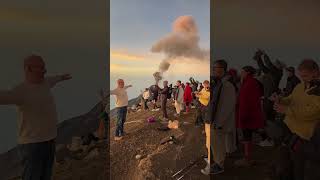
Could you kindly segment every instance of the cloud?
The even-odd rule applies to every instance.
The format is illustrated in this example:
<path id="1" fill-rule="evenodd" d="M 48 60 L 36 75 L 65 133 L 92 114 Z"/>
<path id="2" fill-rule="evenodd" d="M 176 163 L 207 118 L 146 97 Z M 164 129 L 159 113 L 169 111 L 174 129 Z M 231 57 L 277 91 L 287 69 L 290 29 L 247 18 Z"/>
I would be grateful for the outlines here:
<path id="1" fill-rule="evenodd" d="M 140 75 L 149 74 L 153 71 L 152 68 L 149 67 L 133 66 L 126 65 L 114 63 L 110 63 L 110 74 L 125 74 L 129 76 L 135 74 L 136 76 L 136 74 Z"/>
<path id="2" fill-rule="evenodd" d="M 209 62 L 201 62 L 186 58 L 183 63 L 181 60 L 176 60 L 178 61 L 173 60 L 172 64 L 172 68 L 167 72 L 171 75 L 175 75 L 177 76 L 182 75 L 191 76 L 189 75 L 202 76 L 208 76 L 209 78 L 210 73 L 210 69 Z M 128 76 L 137 75 L 141 76 L 142 75 L 144 76 L 154 72 L 154 71 L 158 66 L 157 62 L 147 65 L 145 64 L 147 63 L 142 63 L 145 65 L 135 64 L 123 64 L 112 62 L 110 62 L 110 73 L 116 75 L 120 74 Z"/>
<path id="3" fill-rule="evenodd" d="M 142 61 L 146 59 L 145 56 L 141 55 L 134 54 L 126 52 L 120 52 L 118 51 L 110 50 L 110 54 L 111 58 L 115 58 L 123 60 L 136 61 Z"/>

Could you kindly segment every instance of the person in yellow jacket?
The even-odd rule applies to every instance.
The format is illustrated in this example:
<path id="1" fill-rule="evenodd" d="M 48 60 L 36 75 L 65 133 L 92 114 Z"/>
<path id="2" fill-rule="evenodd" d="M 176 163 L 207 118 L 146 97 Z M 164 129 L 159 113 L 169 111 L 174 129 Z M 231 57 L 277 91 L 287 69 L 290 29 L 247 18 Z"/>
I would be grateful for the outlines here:
<path id="1" fill-rule="evenodd" d="M 199 126 L 204 123 L 203 122 L 206 117 L 207 110 L 210 99 L 210 82 L 207 80 L 206 79 L 203 83 L 203 87 L 201 91 L 195 94 L 198 99 L 197 111 L 196 118 L 196 126 Z M 209 163 L 210 165 L 210 159 L 211 161 L 210 155 L 211 157 L 212 153 L 210 153 L 210 124 L 205 124 L 206 143 L 206 146 L 208 150 L 208 159 L 206 159 L 208 165 Z"/>
<path id="2" fill-rule="evenodd" d="M 310 82 L 315 79 L 319 79 L 319 68 L 318 64 L 314 61 L 310 59 L 307 59 L 302 61 L 298 68 L 299 74 L 301 79 L 303 83 L 298 84 L 290 96 L 285 98 L 280 98 L 274 95 L 270 98 L 275 102 L 274 108 L 277 112 L 282 113 L 286 115 L 284 122 L 293 135 L 295 135 L 299 137 L 298 143 L 294 143 L 291 150 L 292 152 L 291 157 L 293 160 L 293 175 L 294 179 L 304 179 L 304 168 L 305 160 L 303 152 L 304 144 L 308 143 L 314 134 L 316 128 L 320 122 L 320 96 L 313 95 L 308 93 L 312 88 L 310 86 Z"/>

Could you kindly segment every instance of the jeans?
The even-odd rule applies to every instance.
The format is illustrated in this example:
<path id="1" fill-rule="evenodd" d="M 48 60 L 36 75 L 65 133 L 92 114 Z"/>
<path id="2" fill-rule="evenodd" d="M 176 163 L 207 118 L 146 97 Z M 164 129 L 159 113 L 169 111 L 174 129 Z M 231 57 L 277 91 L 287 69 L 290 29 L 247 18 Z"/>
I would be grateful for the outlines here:
<path id="1" fill-rule="evenodd" d="M 55 156 L 55 140 L 51 140 L 49 141 L 37 143 L 23 144 L 19 145 L 19 152 L 22 160 L 23 168 L 22 180 L 51 180 L 52 178 L 52 170 L 54 162 Z"/>
<path id="2" fill-rule="evenodd" d="M 115 135 L 116 137 L 120 137 L 124 135 L 124 124 L 126 120 L 127 110 L 127 106 L 123 107 L 118 107 L 117 110 L 117 119 L 116 130 Z"/>

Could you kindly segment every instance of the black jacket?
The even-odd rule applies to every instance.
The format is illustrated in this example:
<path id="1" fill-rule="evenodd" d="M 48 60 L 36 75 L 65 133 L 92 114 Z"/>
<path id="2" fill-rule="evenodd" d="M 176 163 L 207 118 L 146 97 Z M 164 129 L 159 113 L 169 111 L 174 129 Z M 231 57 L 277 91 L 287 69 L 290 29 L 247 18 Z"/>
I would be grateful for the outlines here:
<path id="1" fill-rule="evenodd" d="M 290 95 L 296 86 L 301 83 L 300 79 L 296 76 L 295 75 L 291 77 L 289 77 L 287 78 L 287 82 L 285 90 L 285 94 L 286 96 Z"/>

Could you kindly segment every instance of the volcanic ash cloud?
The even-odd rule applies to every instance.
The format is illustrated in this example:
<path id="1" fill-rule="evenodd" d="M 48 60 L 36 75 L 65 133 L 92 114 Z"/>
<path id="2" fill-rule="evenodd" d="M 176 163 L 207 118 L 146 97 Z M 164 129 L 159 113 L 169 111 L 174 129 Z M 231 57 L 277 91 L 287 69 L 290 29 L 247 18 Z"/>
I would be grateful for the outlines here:
<path id="1" fill-rule="evenodd" d="M 209 50 L 204 50 L 199 47 L 199 39 L 198 30 L 195 22 L 192 16 L 180 16 L 174 21 L 171 33 L 162 38 L 151 47 L 151 52 L 156 53 L 164 53 L 166 57 L 159 65 L 159 72 L 153 73 L 156 80 L 162 79 L 162 74 L 168 70 L 170 66 L 170 64 L 173 60 L 177 60 L 178 63 L 187 59 L 191 59 L 199 61 L 209 60 Z M 182 56 L 183 58 L 178 59 Z"/>

